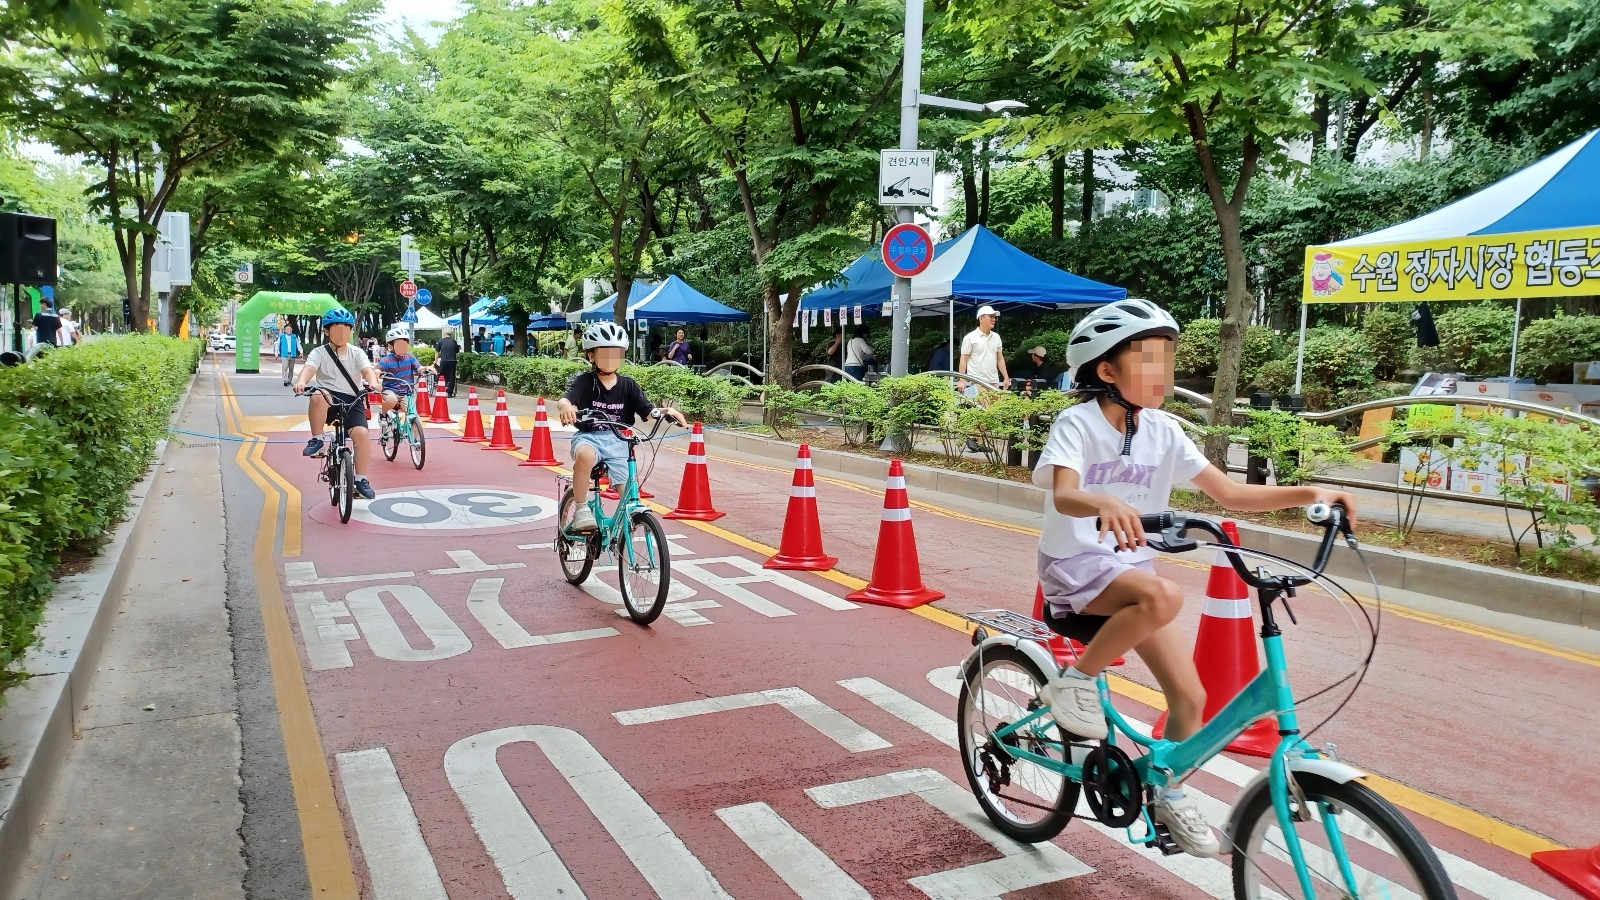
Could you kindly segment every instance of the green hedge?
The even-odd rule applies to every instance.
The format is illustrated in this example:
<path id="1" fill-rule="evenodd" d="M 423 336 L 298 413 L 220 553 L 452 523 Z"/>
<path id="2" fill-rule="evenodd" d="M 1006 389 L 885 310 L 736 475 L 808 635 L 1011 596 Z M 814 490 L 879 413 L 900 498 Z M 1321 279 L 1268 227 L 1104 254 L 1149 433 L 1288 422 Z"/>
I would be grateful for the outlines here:
<path id="1" fill-rule="evenodd" d="M 104 337 L 47 355 L 27 365 L 0 370 L 0 691 L 27 677 L 13 665 L 34 642 L 36 626 L 52 587 L 50 574 L 67 544 L 97 536 L 115 524 L 126 508 L 129 488 L 149 464 L 172 410 L 201 356 L 201 342 L 144 336 Z"/>
<path id="2" fill-rule="evenodd" d="M 683 367 L 670 365 L 644 366 L 626 365 L 622 371 L 639 382 L 647 397 L 656 403 L 675 406 L 689 418 L 708 423 L 722 423 L 736 420 L 740 403 L 749 391 L 748 385 L 731 379 L 696 375 Z M 462 381 L 487 383 L 490 375 L 496 375 L 507 389 L 515 393 L 554 399 L 562 396 L 571 377 L 590 368 L 587 362 L 545 357 L 495 356 L 491 354 L 464 353 L 458 357 L 457 374 Z"/>

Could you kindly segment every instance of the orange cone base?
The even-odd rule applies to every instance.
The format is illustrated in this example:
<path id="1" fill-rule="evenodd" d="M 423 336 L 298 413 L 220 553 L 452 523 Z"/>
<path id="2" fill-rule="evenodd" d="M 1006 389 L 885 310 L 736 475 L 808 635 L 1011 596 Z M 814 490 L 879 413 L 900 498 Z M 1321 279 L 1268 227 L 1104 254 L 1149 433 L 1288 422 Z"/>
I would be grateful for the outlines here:
<path id="1" fill-rule="evenodd" d="M 1600 900 L 1600 846 L 1590 849 L 1580 849 L 1541 851 L 1531 854 L 1531 860 L 1538 866 L 1588 900 Z"/>
<path id="2" fill-rule="evenodd" d="M 1278 732 L 1276 719 L 1268 718 L 1257 722 L 1248 728 L 1224 748 L 1228 751 L 1245 755 L 1263 758 L 1270 758 L 1283 738 Z M 1153 737 L 1159 738 L 1163 736 L 1167 713 L 1162 711 L 1152 730 Z"/>
<path id="3" fill-rule="evenodd" d="M 723 517 L 726 513 L 711 509 L 709 510 L 676 510 L 666 513 L 663 517 L 668 519 L 710 521 Z"/>
<path id="4" fill-rule="evenodd" d="M 449 415 L 447 405 L 447 398 L 441 397 L 433 404 L 434 414 L 427 420 L 427 424 L 436 424 L 449 425 L 454 424 L 454 419 Z"/>
<path id="5" fill-rule="evenodd" d="M 616 500 L 620 499 L 620 494 L 615 488 L 607 487 L 602 492 L 602 498 L 610 500 Z M 640 487 L 639 492 L 640 499 L 653 499 L 655 495 Z"/>
<path id="6" fill-rule="evenodd" d="M 780 553 L 768 559 L 763 565 L 764 568 L 772 569 L 791 570 L 823 571 L 833 568 L 837 562 L 837 558 L 829 556 L 801 557 L 788 556 Z"/>
<path id="7" fill-rule="evenodd" d="M 487 450 L 504 450 L 519 451 L 521 448 L 513 441 L 506 441 L 498 442 L 491 439 L 491 442 L 480 449 Z"/>
<path id="8" fill-rule="evenodd" d="M 548 457 L 543 459 L 537 459 L 530 455 L 528 459 L 518 464 L 520 466 L 546 467 L 549 466 L 561 466 L 560 462 L 552 457 Z"/>
<path id="9" fill-rule="evenodd" d="M 454 442 L 469 443 L 483 443 L 489 440 L 486 436 L 472 437 L 464 435 L 463 436 L 454 440 Z"/>
<path id="10" fill-rule="evenodd" d="M 870 585 L 865 589 L 847 594 L 845 599 L 855 602 L 862 602 L 904 609 L 910 609 L 945 597 L 944 593 L 923 587 L 917 589 L 897 591 L 883 590 Z"/>

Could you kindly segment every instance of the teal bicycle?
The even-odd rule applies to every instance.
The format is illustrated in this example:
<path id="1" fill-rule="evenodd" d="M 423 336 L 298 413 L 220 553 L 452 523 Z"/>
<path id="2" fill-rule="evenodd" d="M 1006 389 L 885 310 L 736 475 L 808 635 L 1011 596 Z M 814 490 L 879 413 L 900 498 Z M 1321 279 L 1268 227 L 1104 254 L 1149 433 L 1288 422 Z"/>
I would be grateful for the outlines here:
<path id="1" fill-rule="evenodd" d="M 605 470 L 604 462 L 597 462 L 592 474 L 596 489 L 589 491 L 589 505 L 598 528 L 586 534 L 567 530 L 578 507 L 570 477 L 558 475 L 559 497 L 557 534 L 553 544 L 567 582 L 577 586 L 585 581 L 602 552 L 608 550 L 616 561 L 618 589 L 630 619 L 642 625 L 649 625 L 662 614 L 670 588 L 670 551 L 661 522 L 639 497 L 636 452 L 637 445 L 655 440 L 667 419 L 657 416 L 650 432 L 642 436 L 630 426 L 584 411 L 578 423 L 609 429 L 628 444 L 628 461 L 625 481 L 618 485 L 612 473 L 612 486 L 620 496 L 611 515 L 605 515 L 598 483 Z"/>
<path id="2" fill-rule="evenodd" d="M 424 467 L 426 455 L 424 425 L 416 410 L 414 394 L 404 396 L 404 406 L 382 414 L 380 442 L 385 459 L 392 462 L 396 459 L 402 441 L 409 447 L 411 460 L 415 469 L 420 470 Z"/>
<path id="3" fill-rule="evenodd" d="M 958 716 L 959 746 L 969 785 L 991 822 L 1010 837 L 1029 843 L 1052 840 L 1078 813 L 1081 798 L 1088 816 L 1109 828 L 1124 829 L 1130 843 L 1180 853 L 1165 828 L 1148 813 L 1156 791 L 1195 772 L 1258 719 L 1276 717 L 1281 740 L 1264 772 L 1244 787 L 1228 822 L 1222 847 L 1230 852 L 1234 895 L 1242 900 L 1289 897 L 1382 900 L 1401 897 L 1452 900 L 1457 895 L 1433 849 L 1400 811 L 1362 781 L 1365 774 L 1308 743 L 1301 733 L 1285 657 L 1275 606 L 1295 619 L 1287 600 L 1314 583 L 1356 602 L 1354 597 L 1321 574 L 1339 534 L 1357 550 L 1343 507 L 1318 504 L 1307 509 L 1308 519 L 1325 531 L 1312 567 L 1235 546 L 1215 523 L 1170 512 L 1140 517 L 1154 548 L 1171 553 L 1216 546 L 1257 596 L 1266 668 L 1195 734 L 1179 743 L 1151 737 L 1116 711 L 1104 673 L 1097 684 L 1111 736 L 1104 742 L 1080 742 L 1057 726 L 1038 691 L 1059 668 L 1045 643 L 1057 633 L 1045 624 L 1005 609 L 973 613 L 975 649 L 963 663 Z M 1283 575 L 1245 566 L 1246 555 L 1297 571 Z M 1371 658 L 1370 648 L 1359 669 L 1319 695 L 1352 678 L 1357 687 Z M 1208 533 L 1218 542 L 1203 545 L 1185 534 L 1189 529 Z M 1054 628 L 1066 630 L 1067 618 L 1050 620 Z M 1378 628 L 1367 618 L 1375 648 Z"/>

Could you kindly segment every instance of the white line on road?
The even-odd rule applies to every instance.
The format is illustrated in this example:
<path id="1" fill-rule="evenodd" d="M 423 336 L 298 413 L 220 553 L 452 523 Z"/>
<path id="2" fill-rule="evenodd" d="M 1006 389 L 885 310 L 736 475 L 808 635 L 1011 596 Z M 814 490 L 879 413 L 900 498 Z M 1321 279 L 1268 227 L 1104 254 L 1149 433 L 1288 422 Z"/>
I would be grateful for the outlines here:
<path id="1" fill-rule="evenodd" d="M 447 658 L 470 651 L 472 645 L 467 637 L 424 589 L 414 584 L 390 584 L 354 590 L 347 595 L 345 601 L 374 654 L 381 658 L 398 661 L 423 661 Z M 397 600 L 432 644 L 428 649 L 413 648 L 382 600 L 382 593 L 388 593 Z"/>
<path id="2" fill-rule="evenodd" d="M 857 605 L 782 572 L 763 569 L 758 561 L 735 556 L 673 561 L 674 571 L 692 579 L 757 613 L 770 617 L 780 617 L 794 615 L 792 611 L 747 589 L 743 585 L 757 583 L 770 584 L 829 609 L 842 611 L 858 608 Z M 709 571 L 708 566 L 725 565 L 741 571 L 743 575 L 729 576 Z"/>
<path id="3" fill-rule="evenodd" d="M 504 583 L 504 578 L 476 578 L 468 594 L 468 608 L 485 630 L 507 649 L 585 640 L 620 635 L 616 628 L 603 628 L 535 635 L 528 633 L 500 604 L 500 593 Z"/>
<path id="4" fill-rule="evenodd" d="M 446 555 L 455 563 L 454 567 L 427 570 L 431 575 L 439 575 L 473 573 L 526 568 L 526 563 L 517 562 L 498 564 L 488 564 L 470 550 L 447 550 Z"/>
<path id="5" fill-rule="evenodd" d="M 386 748 L 376 748 L 340 753 L 336 758 L 339 776 L 372 884 L 372 896 L 377 900 L 446 900 L 447 896 L 432 856 L 424 840 L 413 808 L 400 782 L 393 762 Z"/>
<path id="6" fill-rule="evenodd" d="M 716 815 L 739 837 L 803 900 L 870 900 L 871 895 L 817 847 L 765 803 L 757 802 L 717 810 Z"/>
<path id="7" fill-rule="evenodd" d="M 287 587 L 297 587 L 349 583 L 365 581 L 394 580 L 413 577 L 415 573 L 410 571 L 371 574 L 367 575 L 353 575 L 326 577 L 319 577 L 314 561 L 289 561 L 284 563 L 285 578 Z"/>
<path id="8" fill-rule="evenodd" d="M 807 692 L 797 687 L 783 688 L 710 698 L 646 708 L 616 712 L 614 716 L 623 725 L 644 724 L 732 710 L 751 708 L 775 704 L 783 707 L 852 753 L 892 747 L 890 743 L 843 714 L 822 703 Z"/>
<path id="9" fill-rule="evenodd" d="M 520 741 L 534 741 L 659 896 L 670 898 L 732 900 L 720 885 L 661 818 L 582 735 L 569 729 L 543 725 L 526 725 L 492 730 L 457 741 L 444 755 L 447 777 L 468 811 L 469 819 L 502 873 L 508 892 L 517 900 L 560 897 L 585 897 L 496 763 L 498 748 Z"/>
<path id="10" fill-rule="evenodd" d="M 350 617 L 351 613 L 342 601 L 328 601 L 322 591 L 293 593 L 292 597 L 304 646 L 313 671 L 354 666 L 346 643 L 361 639 L 355 624 L 350 622 L 335 622 L 337 618 Z"/>
<path id="11" fill-rule="evenodd" d="M 838 681 L 839 685 L 873 703 L 892 715 L 904 721 L 953 749 L 958 748 L 957 729 L 954 721 L 906 695 L 871 678 L 863 677 Z"/>

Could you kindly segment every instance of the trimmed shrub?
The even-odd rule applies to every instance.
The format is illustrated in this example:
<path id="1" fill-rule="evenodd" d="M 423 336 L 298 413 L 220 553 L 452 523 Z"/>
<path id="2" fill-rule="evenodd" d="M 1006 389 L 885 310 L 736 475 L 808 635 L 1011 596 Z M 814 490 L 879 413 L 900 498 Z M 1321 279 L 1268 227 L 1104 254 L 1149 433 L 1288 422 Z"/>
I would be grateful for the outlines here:
<path id="1" fill-rule="evenodd" d="M 1295 368 L 1295 360 L 1290 358 L 1270 360 L 1256 371 L 1252 384 L 1255 389 L 1278 395 L 1293 391 Z"/>
<path id="2" fill-rule="evenodd" d="M 434 365 L 437 355 L 437 351 L 431 347 L 416 347 L 413 351 L 417 358 L 420 365 L 425 367 Z"/>
<path id="3" fill-rule="evenodd" d="M 1375 382 L 1372 350 L 1362 333 L 1353 329 L 1334 326 L 1319 326 L 1306 332 L 1303 386 L 1303 393 L 1309 408 L 1316 409 L 1330 409 L 1369 399 Z"/>
<path id="4" fill-rule="evenodd" d="M 1175 351 L 1175 371 L 1193 378 L 1206 378 L 1215 376 L 1221 352 L 1220 343 L 1220 318 L 1200 318 L 1184 324 Z M 1261 366 L 1282 355 L 1282 348 L 1276 334 L 1270 327 L 1252 324 L 1245 329 L 1241 374 L 1242 383 L 1249 383 Z"/>
<path id="5" fill-rule="evenodd" d="M 1416 333 L 1408 314 L 1391 306 L 1373 306 L 1365 313 L 1361 326 L 1361 330 L 1373 352 L 1375 375 L 1382 380 L 1393 380 L 1411 365 L 1416 342 Z"/>
<path id="6" fill-rule="evenodd" d="M 1557 383 L 1567 383 L 1572 379 L 1572 364 L 1600 360 L 1600 317 L 1559 315 L 1553 318 L 1534 321 L 1521 331 L 1517 375 Z"/>
<path id="7" fill-rule="evenodd" d="M 1439 346 L 1418 349 L 1419 360 L 1431 371 L 1462 372 L 1472 376 L 1499 376 L 1508 373 L 1514 312 L 1510 307 L 1481 302 L 1475 305 L 1457 304 L 1436 316 L 1435 321 L 1440 340 Z"/>

